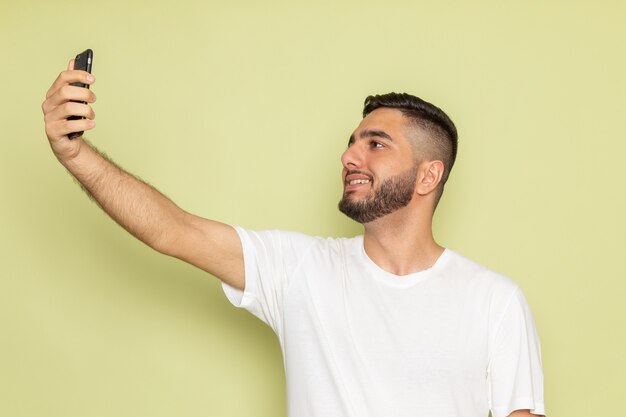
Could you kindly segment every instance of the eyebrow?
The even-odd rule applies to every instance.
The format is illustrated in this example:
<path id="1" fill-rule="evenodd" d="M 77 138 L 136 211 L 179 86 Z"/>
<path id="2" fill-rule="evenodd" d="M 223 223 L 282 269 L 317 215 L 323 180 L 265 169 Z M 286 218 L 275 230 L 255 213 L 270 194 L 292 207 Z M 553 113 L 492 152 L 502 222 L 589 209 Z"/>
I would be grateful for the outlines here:
<path id="1" fill-rule="evenodd" d="M 386 132 L 379 130 L 365 130 L 361 132 L 359 136 L 363 138 L 367 138 L 376 137 L 383 138 L 392 142 L 393 142 L 393 138 L 388 134 Z M 352 134 L 349 139 L 349 144 L 350 144 L 354 143 L 356 139 L 354 135 L 355 134 Z"/>

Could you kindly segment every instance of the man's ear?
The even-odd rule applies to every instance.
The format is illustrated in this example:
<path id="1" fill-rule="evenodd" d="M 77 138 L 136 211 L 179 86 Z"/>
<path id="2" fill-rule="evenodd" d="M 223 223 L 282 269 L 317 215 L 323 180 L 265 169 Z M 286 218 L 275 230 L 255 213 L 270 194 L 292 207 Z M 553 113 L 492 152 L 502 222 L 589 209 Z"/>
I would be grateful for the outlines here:
<path id="1" fill-rule="evenodd" d="M 424 196 L 435 190 L 441 181 L 444 169 L 444 165 L 442 161 L 436 160 L 428 161 L 421 163 L 418 170 L 418 176 L 416 184 L 416 193 L 419 195 Z"/>

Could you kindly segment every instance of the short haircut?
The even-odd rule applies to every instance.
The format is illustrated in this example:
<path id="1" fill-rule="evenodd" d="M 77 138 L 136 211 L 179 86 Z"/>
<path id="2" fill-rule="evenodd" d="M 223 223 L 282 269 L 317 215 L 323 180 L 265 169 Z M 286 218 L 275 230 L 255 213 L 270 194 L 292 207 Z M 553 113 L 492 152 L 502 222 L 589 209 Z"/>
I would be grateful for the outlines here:
<path id="1" fill-rule="evenodd" d="M 441 160 L 444 166 L 444 170 L 435 200 L 435 208 L 443 192 L 444 185 L 455 162 L 458 144 L 458 136 L 456 128 L 451 119 L 438 107 L 415 96 L 409 94 L 392 92 L 384 95 L 370 95 L 364 101 L 363 118 L 378 108 L 391 108 L 400 110 L 404 116 L 410 120 L 413 125 L 421 129 L 425 134 L 425 140 L 420 148 L 414 147 L 416 156 L 423 155 L 424 159 L 435 160 Z"/>

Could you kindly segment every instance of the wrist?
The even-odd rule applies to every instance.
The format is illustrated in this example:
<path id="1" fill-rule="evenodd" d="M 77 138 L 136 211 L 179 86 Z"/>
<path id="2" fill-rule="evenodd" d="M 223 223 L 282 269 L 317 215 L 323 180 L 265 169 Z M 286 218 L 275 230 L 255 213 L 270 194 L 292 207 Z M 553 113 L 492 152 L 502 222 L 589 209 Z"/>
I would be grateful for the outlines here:
<path id="1" fill-rule="evenodd" d="M 62 165 L 71 172 L 75 172 L 81 169 L 81 166 L 88 164 L 89 155 L 91 148 L 89 144 L 81 137 L 72 140 L 72 147 L 62 148 L 54 151 L 55 156 Z"/>

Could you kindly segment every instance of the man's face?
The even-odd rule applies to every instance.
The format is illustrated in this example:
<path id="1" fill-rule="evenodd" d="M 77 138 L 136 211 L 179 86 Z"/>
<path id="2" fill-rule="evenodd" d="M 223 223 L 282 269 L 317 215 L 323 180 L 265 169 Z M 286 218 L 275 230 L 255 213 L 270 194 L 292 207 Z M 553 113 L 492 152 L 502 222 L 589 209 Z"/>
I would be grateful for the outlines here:
<path id="1" fill-rule="evenodd" d="M 411 145 L 407 136 L 409 123 L 398 109 L 379 108 L 364 118 L 351 137 L 348 148 L 342 156 L 344 192 L 339 205 L 339 210 L 357 222 L 368 223 L 408 205 L 413 196 L 416 182 L 417 167 Z"/>

